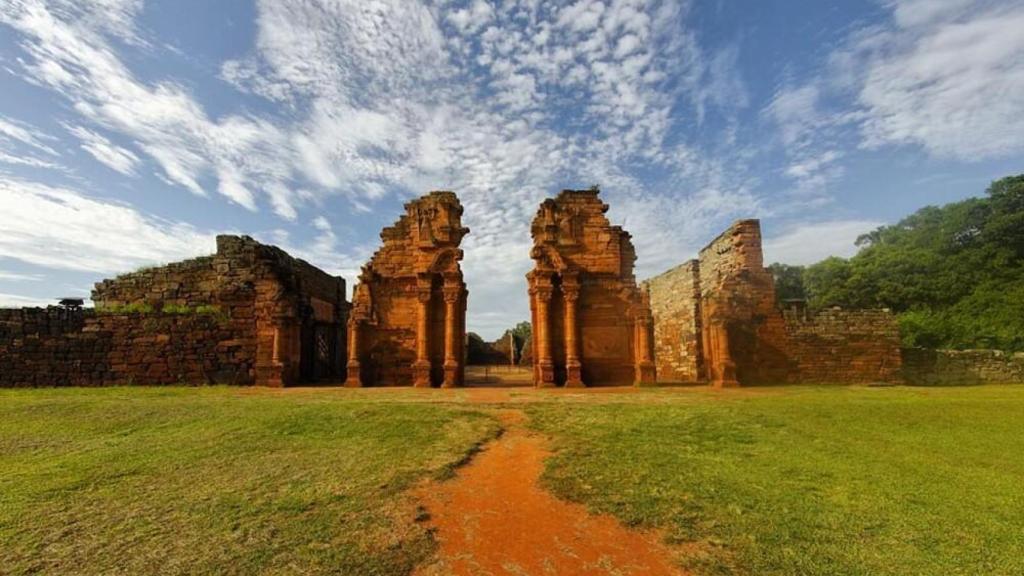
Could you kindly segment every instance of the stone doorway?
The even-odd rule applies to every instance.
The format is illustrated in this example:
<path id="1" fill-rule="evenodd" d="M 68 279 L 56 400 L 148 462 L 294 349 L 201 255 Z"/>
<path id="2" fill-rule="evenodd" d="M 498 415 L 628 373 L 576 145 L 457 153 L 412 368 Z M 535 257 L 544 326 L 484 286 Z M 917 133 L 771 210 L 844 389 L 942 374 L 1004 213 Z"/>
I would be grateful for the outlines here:
<path id="1" fill-rule="evenodd" d="M 336 381 L 342 379 L 342 374 L 339 370 L 339 360 L 341 353 L 339 346 L 339 328 L 336 324 L 318 322 L 310 325 L 304 331 L 301 347 L 301 365 L 300 378 L 302 383 L 312 383 Z"/>

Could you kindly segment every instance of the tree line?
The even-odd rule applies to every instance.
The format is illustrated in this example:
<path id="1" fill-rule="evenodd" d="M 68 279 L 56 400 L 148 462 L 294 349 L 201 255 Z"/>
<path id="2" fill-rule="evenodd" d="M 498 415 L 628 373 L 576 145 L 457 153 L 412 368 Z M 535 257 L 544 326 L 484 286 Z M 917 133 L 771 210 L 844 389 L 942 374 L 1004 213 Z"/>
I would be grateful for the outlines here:
<path id="1" fill-rule="evenodd" d="M 939 207 L 927 206 L 895 224 L 882 226 L 857 238 L 858 253 L 850 258 L 831 257 L 810 266 L 771 264 L 779 299 L 805 299 L 812 308 L 839 306 L 851 308 L 886 307 L 892 309 L 899 319 L 904 345 L 934 348 L 990 348 L 1024 352 L 1024 175 L 1006 177 L 991 184 L 984 195 Z"/>

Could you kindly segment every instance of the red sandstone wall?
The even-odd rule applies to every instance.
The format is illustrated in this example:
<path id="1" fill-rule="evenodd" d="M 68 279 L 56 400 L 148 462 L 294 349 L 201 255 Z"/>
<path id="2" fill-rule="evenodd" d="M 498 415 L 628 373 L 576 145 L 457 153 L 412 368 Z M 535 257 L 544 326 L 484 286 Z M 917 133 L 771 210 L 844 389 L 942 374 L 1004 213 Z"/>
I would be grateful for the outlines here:
<path id="1" fill-rule="evenodd" d="M 760 226 L 758 220 L 742 220 L 735 223 L 701 251 L 699 263 L 683 265 L 649 281 L 654 316 L 658 371 L 663 380 L 681 380 L 695 369 L 698 378 L 719 385 L 777 384 L 786 382 L 841 383 L 899 381 L 900 364 L 898 325 L 888 310 L 826 310 L 811 315 L 802 310 L 782 312 L 776 305 L 773 277 L 763 264 Z M 697 334 L 696 341 L 691 347 L 690 334 Z"/>
<path id="2" fill-rule="evenodd" d="M 654 331 L 658 382 L 692 382 L 700 380 L 703 373 L 700 331 L 700 302 L 699 265 L 696 260 L 691 260 L 647 281 L 650 292 L 651 307 L 654 319 Z"/>
<path id="3" fill-rule="evenodd" d="M 889 310 L 846 310 L 832 308 L 805 315 L 797 311 L 786 311 L 785 326 L 789 342 L 788 353 L 792 368 L 790 381 L 815 384 L 891 382 L 900 380 L 901 361 L 899 328 L 894 316 Z"/>
<path id="4" fill-rule="evenodd" d="M 40 386 L 92 386 L 122 384 L 209 384 L 251 384 L 254 377 L 254 339 L 237 332 L 229 320 L 220 316 L 189 314 L 107 314 L 90 311 L 71 312 L 58 308 L 0 310 L 0 387 Z"/>
<path id="5" fill-rule="evenodd" d="M 934 350 L 910 348 L 901 350 L 902 363 L 901 374 L 906 383 L 913 385 L 929 385 L 933 386 L 950 385 L 1005 384 L 1024 384 L 1024 352 L 1012 353 L 996 350 Z"/>
<path id="6" fill-rule="evenodd" d="M 758 220 L 739 220 L 700 252 L 699 263 L 702 322 L 702 344 L 709 380 L 728 385 L 732 379 L 743 385 L 786 382 L 789 368 L 785 355 L 786 337 L 781 312 L 776 308 L 773 276 L 763 265 L 760 225 Z"/>
<path id="7" fill-rule="evenodd" d="M 97 283 L 92 296 L 99 312 L 81 312 L 76 315 L 57 309 L 4 311 L 0 316 L 0 363 L 8 373 L 0 377 L 0 385 L 147 383 L 255 383 L 278 386 L 304 381 L 325 374 L 340 382 L 345 372 L 345 327 L 348 311 L 344 280 L 330 275 L 271 246 L 263 245 L 247 237 L 219 236 L 215 255 L 131 273 Z M 151 312 L 123 314 L 125 305 L 146 305 Z M 321 354 L 320 340 L 327 343 L 328 358 Z"/>

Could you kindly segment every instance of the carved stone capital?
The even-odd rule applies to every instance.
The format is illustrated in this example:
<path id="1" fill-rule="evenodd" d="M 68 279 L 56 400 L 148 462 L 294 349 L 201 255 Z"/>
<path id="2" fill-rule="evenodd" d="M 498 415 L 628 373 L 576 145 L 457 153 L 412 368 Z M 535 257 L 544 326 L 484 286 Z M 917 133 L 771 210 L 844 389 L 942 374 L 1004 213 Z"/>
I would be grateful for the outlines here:
<path id="1" fill-rule="evenodd" d="M 579 286 L 563 286 L 563 295 L 566 301 L 570 303 L 574 303 L 578 301 L 580 294 L 580 290 Z"/>
<path id="2" fill-rule="evenodd" d="M 429 303 L 431 299 L 432 295 L 432 290 L 429 288 L 417 287 L 416 291 L 416 295 L 417 299 L 420 303 Z"/>
<path id="3" fill-rule="evenodd" d="M 446 303 L 453 304 L 459 301 L 460 297 L 462 296 L 463 290 L 460 286 L 449 286 L 447 285 L 443 287 L 443 296 Z"/>
<path id="4" fill-rule="evenodd" d="M 546 303 L 551 301 L 553 294 L 553 288 L 549 286 L 537 286 L 532 289 L 532 294 L 541 301 Z"/>

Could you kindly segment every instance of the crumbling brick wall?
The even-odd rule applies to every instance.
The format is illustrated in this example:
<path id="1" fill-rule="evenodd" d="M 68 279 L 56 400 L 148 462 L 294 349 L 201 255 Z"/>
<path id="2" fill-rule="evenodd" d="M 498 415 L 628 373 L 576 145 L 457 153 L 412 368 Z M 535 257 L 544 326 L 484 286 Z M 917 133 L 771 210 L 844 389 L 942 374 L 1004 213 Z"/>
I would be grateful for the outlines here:
<path id="1" fill-rule="evenodd" d="M 758 220 L 740 220 L 733 224 L 699 253 L 702 343 L 707 379 L 720 386 L 747 384 L 778 383 L 786 380 L 789 368 L 786 358 L 786 336 L 781 312 L 777 309 L 773 277 L 763 264 L 760 224 Z"/>
<path id="2" fill-rule="evenodd" d="M 698 379 L 720 386 L 784 383 L 788 382 L 841 383 L 899 381 L 900 358 L 898 325 L 889 310 L 825 310 L 810 314 L 801 305 L 785 313 L 777 306 L 773 276 L 763 265 L 760 224 L 757 220 L 738 220 L 700 252 L 700 260 L 676 268 L 648 282 L 655 321 L 655 336 L 659 374 L 673 373 L 667 380 L 678 380 L 695 368 Z M 697 362 L 690 347 L 690 334 L 697 334 Z"/>
<path id="3" fill-rule="evenodd" d="M 695 260 L 691 260 L 647 281 L 654 323 L 655 354 L 658 382 L 694 382 L 702 379 L 703 363 L 701 346 L 700 289 L 699 263 Z"/>
<path id="4" fill-rule="evenodd" d="M 906 383 L 914 385 L 964 385 L 987 384 L 1024 384 L 1024 353 L 1013 353 L 996 350 L 934 350 L 914 348 L 902 349 L 902 367 L 901 374 Z"/>
<path id="5" fill-rule="evenodd" d="M 0 362 L 14 372 L 0 379 L 1 385 L 44 385 L 132 383 L 252 383 L 277 386 L 328 378 L 340 380 L 345 371 L 345 328 L 348 311 L 344 281 L 272 247 L 243 236 L 218 236 L 215 255 L 138 271 L 96 284 L 92 296 L 97 311 L 68 311 L 56 308 L 4 311 L 0 317 Z"/>
<path id="6" fill-rule="evenodd" d="M 893 314 L 887 309 L 846 310 L 831 308 L 810 313 L 794 308 L 785 312 L 786 330 L 789 341 L 787 351 L 791 366 L 789 381 L 805 383 L 854 383 L 893 382 L 899 380 L 901 361 L 899 350 L 900 340 L 898 324 Z"/>
<path id="7" fill-rule="evenodd" d="M 252 350 L 248 348 L 244 335 L 237 332 L 226 318 L 209 314 L 172 314 L 152 313 L 108 314 L 91 310 L 75 311 L 52 307 L 0 311 L 0 386 L 9 387 L 35 386 L 92 386 L 122 384 L 204 384 L 208 383 L 245 384 L 252 382 L 253 371 Z"/>

